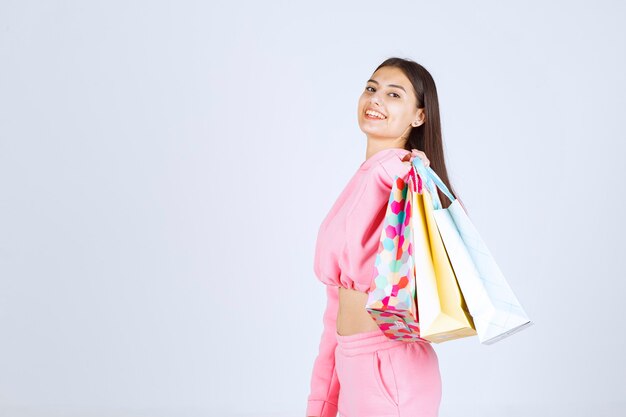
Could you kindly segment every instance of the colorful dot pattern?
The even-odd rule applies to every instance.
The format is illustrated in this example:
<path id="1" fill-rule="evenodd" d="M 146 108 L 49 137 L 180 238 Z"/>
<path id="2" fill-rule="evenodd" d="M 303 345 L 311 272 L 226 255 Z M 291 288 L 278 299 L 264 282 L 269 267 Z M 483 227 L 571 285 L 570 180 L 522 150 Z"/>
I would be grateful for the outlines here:
<path id="1" fill-rule="evenodd" d="M 411 201 L 411 193 L 421 189 L 421 181 L 412 168 L 406 178 L 396 176 L 393 182 L 382 227 L 381 235 L 376 257 L 372 283 L 370 287 L 366 309 L 382 331 L 389 339 L 409 342 L 418 341 L 431 343 L 420 337 L 420 331 L 416 295 L 412 229 L 410 222 L 412 212 Z"/>

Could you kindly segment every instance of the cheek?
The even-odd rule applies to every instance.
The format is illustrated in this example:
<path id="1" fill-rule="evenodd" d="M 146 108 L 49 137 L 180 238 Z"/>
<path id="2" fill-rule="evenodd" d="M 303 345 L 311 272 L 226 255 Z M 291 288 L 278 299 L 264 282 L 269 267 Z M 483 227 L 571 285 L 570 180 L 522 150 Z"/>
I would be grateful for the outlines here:
<path id="1" fill-rule="evenodd" d="M 358 104 L 358 109 L 360 110 L 364 110 L 364 105 L 365 107 L 366 101 L 364 95 L 362 95 L 359 97 Z"/>
<path id="2" fill-rule="evenodd" d="M 402 134 L 407 127 L 411 122 L 411 120 L 403 109 L 390 109 L 389 115 L 391 116 L 387 120 L 387 127 L 396 134 L 398 135 Z"/>
<path id="3" fill-rule="evenodd" d="M 393 115 L 393 123 L 403 124 L 408 123 L 410 123 L 411 119 L 411 117 L 409 113 L 407 113 L 405 107 L 400 105 L 399 105 L 391 107 L 390 110 L 390 114 Z"/>

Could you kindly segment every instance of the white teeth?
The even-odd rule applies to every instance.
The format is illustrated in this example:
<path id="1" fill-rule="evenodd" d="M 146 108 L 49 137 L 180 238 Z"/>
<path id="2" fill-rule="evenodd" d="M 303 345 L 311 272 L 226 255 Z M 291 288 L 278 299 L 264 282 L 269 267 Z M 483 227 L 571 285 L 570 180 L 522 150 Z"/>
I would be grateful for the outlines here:
<path id="1" fill-rule="evenodd" d="M 368 115 L 379 118 L 380 119 L 384 119 L 385 117 L 385 116 L 378 112 L 370 110 L 367 110 L 366 113 Z"/>

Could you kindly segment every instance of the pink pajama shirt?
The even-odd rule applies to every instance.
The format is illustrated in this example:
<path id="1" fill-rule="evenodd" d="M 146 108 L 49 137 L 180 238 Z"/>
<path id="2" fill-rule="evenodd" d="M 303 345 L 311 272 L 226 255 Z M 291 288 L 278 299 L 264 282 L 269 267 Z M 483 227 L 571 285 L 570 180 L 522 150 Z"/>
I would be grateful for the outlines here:
<path id="1" fill-rule="evenodd" d="M 336 333 L 336 322 L 338 307 L 338 287 L 343 287 L 368 293 L 374 274 L 374 264 L 392 182 L 395 176 L 406 177 L 411 164 L 402 162 L 402 158 L 411 151 L 399 148 L 388 148 L 377 152 L 363 162 L 340 194 L 321 224 L 318 232 L 314 260 L 314 271 L 318 279 L 326 285 L 327 303 L 323 316 L 323 327 L 318 354 L 314 362 L 307 405 L 306 416 L 335 417 L 339 411 L 340 417 L 382 417 L 386 416 L 413 417 L 437 416 L 441 393 L 441 383 L 437 355 L 429 342 L 407 342 L 389 340 L 380 330 L 344 336 Z"/>

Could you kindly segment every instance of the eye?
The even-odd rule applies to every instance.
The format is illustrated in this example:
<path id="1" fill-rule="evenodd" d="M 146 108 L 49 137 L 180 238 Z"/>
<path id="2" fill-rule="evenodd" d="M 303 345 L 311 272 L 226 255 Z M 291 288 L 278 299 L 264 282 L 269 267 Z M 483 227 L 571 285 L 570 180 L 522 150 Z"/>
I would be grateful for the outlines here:
<path id="1" fill-rule="evenodd" d="M 375 92 L 376 90 L 375 88 L 370 86 L 366 86 L 365 89 L 366 91 L 371 92 Z M 392 92 L 388 94 L 392 95 L 392 97 L 397 98 L 401 98 L 401 96 L 399 94 Z"/>

